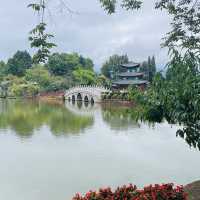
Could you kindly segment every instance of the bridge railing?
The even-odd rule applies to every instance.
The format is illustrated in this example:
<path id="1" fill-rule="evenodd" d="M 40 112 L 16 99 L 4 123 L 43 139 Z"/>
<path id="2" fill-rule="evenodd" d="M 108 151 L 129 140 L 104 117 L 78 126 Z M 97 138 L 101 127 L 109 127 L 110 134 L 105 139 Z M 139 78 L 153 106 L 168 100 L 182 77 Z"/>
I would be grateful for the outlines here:
<path id="1" fill-rule="evenodd" d="M 95 85 L 89 85 L 91 86 L 85 85 L 77 85 L 79 86 L 75 86 L 67 90 L 66 89 L 66 93 L 71 93 L 71 91 L 81 90 L 85 90 L 83 91 L 88 90 L 99 90 L 103 92 L 104 91 L 111 91 L 109 89 L 103 86 Z"/>
<path id="2" fill-rule="evenodd" d="M 69 89 L 80 88 L 78 89 L 83 88 L 96 88 L 109 90 L 109 89 L 103 86 L 97 85 L 76 85 L 78 86 L 74 86 Z"/>

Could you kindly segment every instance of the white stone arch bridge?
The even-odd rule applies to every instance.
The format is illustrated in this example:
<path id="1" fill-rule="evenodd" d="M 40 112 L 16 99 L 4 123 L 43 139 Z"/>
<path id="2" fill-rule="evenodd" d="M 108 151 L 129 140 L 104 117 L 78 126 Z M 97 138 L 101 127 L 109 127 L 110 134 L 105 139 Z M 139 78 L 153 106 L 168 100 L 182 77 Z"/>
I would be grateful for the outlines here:
<path id="1" fill-rule="evenodd" d="M 102 86 L 93 85 L 89 86 L 85 85 L 79 85 L 81 86 L 76 86 L 69 89 L 65 92 L 65 100 L 73 101 L 77 101 L 94 102 L 101 102 L 102 98 L 102 94 L 105 93 L 110 92 L 110 90 Z"/>

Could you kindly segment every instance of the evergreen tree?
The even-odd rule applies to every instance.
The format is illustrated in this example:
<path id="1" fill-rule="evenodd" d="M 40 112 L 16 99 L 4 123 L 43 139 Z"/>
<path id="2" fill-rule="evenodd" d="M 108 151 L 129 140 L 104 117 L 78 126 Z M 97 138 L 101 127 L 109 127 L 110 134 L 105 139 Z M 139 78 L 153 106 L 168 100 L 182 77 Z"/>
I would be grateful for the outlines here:
<path id="1" fill-rule="evenodd" d="M 144 78 L 150 82 L 152 82 L 153 79 L 156 73 L 156 67 L 155 56 L 152 57 L 152 59 L 149 55 L 148 58 L 148 60 L 143 62 L 141 66 L 140 72 L 141 71 L 142 73 L 143 71 L 145 75 Z"/>
<path id="2" fill-rule="evenodd" d="M 154 78 L 155 75 L 157 70 L 156 69 L 156 65 L 155 56 L 153 56 L 151 60 L 151 68 L 153 76 Z"/>
<path id="3" fill-rule="evenodd" d="M 149 82 L 152 82 L 154 77 L 156 73 L 156 67 L 155 58 L 153 55 L 152 59 L 149 55 L 148 59 L 148 63 L 149 73 L 149 79 L 148 77 Z"/>
<path id="4" fill-rule="evenodd" d="M 128 56 L 126 55 L 112 55 L 114 56 L 110 56 L 110 57 L 103 65 L 101 69 L 102 74 L 108 78 L 112 79 L 116 79 L 118 73 L 120 73 L 122 71 L 121 66 L 121 64 L 128 63 L 129 61 Z"/>
<path id="5" fill-rule="evenodd" d="M 144 61 L 141 66 L 140 69 L 140 71 L 144 73 L 144 78 L 145 80 L 149 80 L 149 66 L 147 61 Z"/>
<path id="6" fill-rule="evenodd" d="M 148 64 L 150 67 L 151 63 L 151 58 L 152 57 L 148 56 Z"/>
<path id="7" fill-rule="evenodd" d="M 94 65 L 92 60 L 89 58 L 85 58 L 82 56 L 76 53 L 55 53 L 50 56 L 49 57 L 46 66 L 51 74 L 61 76 L 67 75 L 71 74 L 73 70 L 75 70 L 79 68 L 82 68 L 94 71 L 93 70 Z"/>
<path id="8" fill-rule="evenodd" d="M 6 69 L 6 65 L 4 61 L 0 61 L 0 81 L 2 81 L 2 80 L 5 75 Z"/>
<path id="9" fill-rule="evenodd" d="M 6 70 L 8 74 L 10 74 L 18 76 L 22 76 L 24 75 L 26 70 L 30 68 L 32 65 L 32 59 L 30 55 L 27 51 L 17 51 L 15 55 L 14 53 L 14 56 L 8 60 L 7 67 L 6 65 L 7 70 Z"/>

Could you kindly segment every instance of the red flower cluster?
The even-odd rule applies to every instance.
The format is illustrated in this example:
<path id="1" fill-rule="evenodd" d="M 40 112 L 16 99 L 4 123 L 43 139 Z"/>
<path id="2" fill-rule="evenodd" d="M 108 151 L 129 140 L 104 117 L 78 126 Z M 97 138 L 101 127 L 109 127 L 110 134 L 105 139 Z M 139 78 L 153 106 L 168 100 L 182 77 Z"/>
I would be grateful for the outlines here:
<path id="1" fill-rule="evenodd" d="M 131 184 L 128 186 L 119 187 L 113 192 L 111 188 L 101 189 L 100 188 L 99 192 L 90 191 L 84 196 L 79 195 L 81 194 L 76 194 L 76 196 L 72 199 L 75 200 L 187 200 L 187 196 L 183 189 L 183 187 L 181 186 L 174 187 L 174 184 L 152 185 L 148 186 L 141 190 L 138 190 L 136 186 L 135 186 Z"/>

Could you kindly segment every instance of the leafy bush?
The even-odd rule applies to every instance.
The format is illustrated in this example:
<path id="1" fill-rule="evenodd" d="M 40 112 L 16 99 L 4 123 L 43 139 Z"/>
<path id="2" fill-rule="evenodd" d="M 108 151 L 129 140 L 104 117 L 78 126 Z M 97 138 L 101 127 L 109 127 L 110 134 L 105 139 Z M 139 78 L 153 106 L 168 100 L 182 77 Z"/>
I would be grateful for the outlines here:
<path id="1" fill-rule="evenodd" d="M 113 99 L 120 99 L 120 93 L 116 92 L 117 93 L 113 93 L 112 98 Z"/>
<path id="2" fill-rule="evenodd" d="M 145 115 L 144 115 L 147 120 L 151 122 L 156 122 L 161 123 L 164 117 L 164 113 L 163 108 L 164 107 L 156 105 L 153 107 L 148 107 L 147 105 L 146 110 L 146 111 Z"/>
<path id="3" fill-rule="evenodd" d="M 55 91 L 65 89 L 68 87 L 68 83 L 67 79 L 64 78 L 59 76 L 53 76 L 49 73 L 47 69 L 42 66 L 38 65 L 37 65 L 33 67 L 32 68 L 27 70 L 25 75 L 25 79 L 30 82 L 34 82 L 38 84 L 40 87 L 40 91 Z"/>
<path id="4" fill-rule="evenodd" d="M 128 89 L 128 99 L 129 101 L 133 101 L 139 103 L 143 103 L 144 101 L 144 92 L 139 88 L 135 86 L 130 86 Z"/>
<path id="5" fill-rule="evenodd" d="M 101 189 L 97 192 L 90 191 L 84 196 L 79 195 L 81 194 L 76 194 L 76 196 L 72 199 L 75 200 L 187 200 L 187 196 L 184 192 L 183 187 L 181 186 L 174 187 L 174 185 L 173 184 L 169 184 L 157 185 L 153 186 L 151 185 L 141 190 L 138 190 L 136 186 L 135 186 L 131 184 L 128 186 L 118 187 L 114 192 L 110 189 L 112 188 Z"/>
<path id="6" fill-rule="evenodd" d="M 39 86 L 37 84 L 29 82 L 26 83 L 17 85 L 18 84 L 13 84 L 9 89 L 10 96 L 19 96 L 17 97 L 26 96 L 30 96 L 32 97 L 38 94 L 39 90 Z"/>

